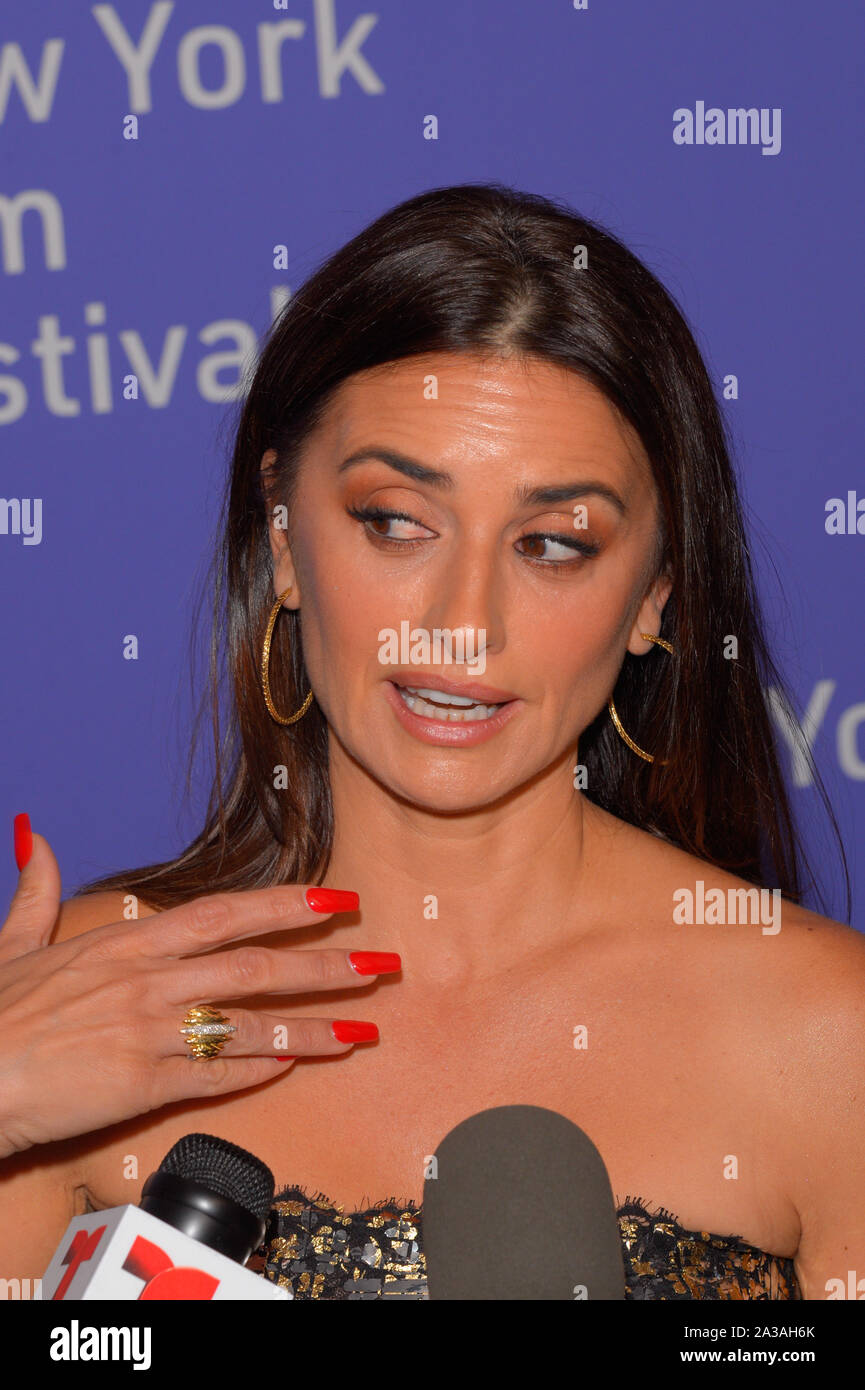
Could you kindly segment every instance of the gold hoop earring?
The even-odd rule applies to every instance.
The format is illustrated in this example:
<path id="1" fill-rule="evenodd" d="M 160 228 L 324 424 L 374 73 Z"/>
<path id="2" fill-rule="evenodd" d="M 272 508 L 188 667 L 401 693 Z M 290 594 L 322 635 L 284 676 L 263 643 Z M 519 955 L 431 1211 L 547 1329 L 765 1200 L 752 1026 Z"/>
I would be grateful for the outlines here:
<path id="1" fill-rule="evenodd" d="M 655 761 L 654 756 L 645 752 L 629 736 L 624 729 L 615 708 L 612 696 L 608 701 L 608 709 L 615 728 L 628 747 L 646 761 L 651 763 Z M 671 643 L 659 637 L 641 631 L 640 636 L 644 639 L 664 647 L 670 654 L 674 654 L 674 649 Z M 661 760 L 661 765 L 666 765 L 668 760 Z"/>
<path id="2" fill-rule="evenodd" d="M 261 667 L 261 679 L 265 701 L 269 712 L 274 720 L 283 725 L 293 724 L 305 714 L 313 698 L 313 692 L 310 690 L 303 704 L 295 714 L 285 717 L 279 715 L 274 706 L 271 696 L 268 671 L 272 635 L 273 629 L 284 600 L 292 590 L 293 585 L 289 585 L 287 589 L 276 599 L 271 610 L 264 640 Z"/>

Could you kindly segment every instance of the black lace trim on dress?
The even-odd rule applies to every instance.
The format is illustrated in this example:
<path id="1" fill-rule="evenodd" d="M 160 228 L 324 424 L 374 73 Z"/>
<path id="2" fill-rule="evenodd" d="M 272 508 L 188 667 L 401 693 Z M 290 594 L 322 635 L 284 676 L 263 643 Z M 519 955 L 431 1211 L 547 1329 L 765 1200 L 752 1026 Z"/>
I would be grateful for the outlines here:
<path id="1" fill-rule="evenodd" d="M 264 1242 L 246 1266 L 291 1290 L 297 1299 L 363 1299 L 389 1297 L 427 1298 L 425 1258 L 421 1246 L 422 1206 L 409 1198 L 386 1197 L 347 1214 L 322 1191 L 310 1194 L 300 1185 L 287 1185 L 274 1198 Z M 775 1256 L 743 1241 L 740 1236 L 688 1230 L 662 1205 L 653 1210 L 639 1197 L 628 1197 L 616 1212 L 622 1243 L 626 1299 L 648 1300 L 719 1299 L 795 1299 L 800 1297 L 792 1258 Z M 495 1258 L 496 1231 L 490 1231 L 491 1258 Z"/>

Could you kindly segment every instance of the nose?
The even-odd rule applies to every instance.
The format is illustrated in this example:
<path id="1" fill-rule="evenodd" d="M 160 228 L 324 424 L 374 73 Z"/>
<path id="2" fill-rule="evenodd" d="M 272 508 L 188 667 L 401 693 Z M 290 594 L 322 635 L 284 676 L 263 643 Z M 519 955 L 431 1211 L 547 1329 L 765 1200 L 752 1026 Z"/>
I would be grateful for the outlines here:
<path id="1" fill-rule="evenodd" d="M 488 642 L 487 630 L 484 626 L 465 623 L 457 626 L 439 625 L 436 630 L 440 631 L 446 657 L 449 662 L 477 661 L 482 656 L 485 661 Z"/>
<path id="2" fill-rule="evenodd" d="M 485 561 L 475 551 L 474 555 L 449 560 L 446 574 L 437 578 L 435 598 L 428 604 L 424 619 L 426 625 L 442 632 L 443 642 L 448 643 L 450 660 L 460 660 L 461 650 L 469 660 L 499 650 L 504 646 L 504 628 L 501 607 L 500 581 L 493 560 Z"/>

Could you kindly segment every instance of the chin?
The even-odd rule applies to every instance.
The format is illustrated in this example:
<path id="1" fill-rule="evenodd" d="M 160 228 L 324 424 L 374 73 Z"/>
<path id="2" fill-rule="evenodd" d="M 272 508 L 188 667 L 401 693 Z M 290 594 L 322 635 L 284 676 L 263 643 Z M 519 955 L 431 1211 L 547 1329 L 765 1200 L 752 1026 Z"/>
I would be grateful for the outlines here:
<path id="1" fill-rule="evenodd" d="M 513 792 L 515 786 L 492 786 L 488 777 L 466 777 L 464 769 L 457 772 L 443 768 L 429 769 L 425 777 L 422 772 L 416 779 L 406 779 L 404 766 L 397 775 L 389 776 L 385 770 L 373 771 L 373 775 L 386 790 L 401 800 L 423 810 L 445 814 L 468 813 L 491 805 Z"/>

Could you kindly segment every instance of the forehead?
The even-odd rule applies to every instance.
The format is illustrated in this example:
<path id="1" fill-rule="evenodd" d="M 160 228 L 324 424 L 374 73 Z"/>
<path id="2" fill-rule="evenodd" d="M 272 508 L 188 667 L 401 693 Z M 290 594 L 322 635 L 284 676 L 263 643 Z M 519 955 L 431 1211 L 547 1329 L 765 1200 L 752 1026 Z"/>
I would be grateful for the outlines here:
<path id="1" fill-rule="evenodd" d="M 404 359 L 359 372 L 340 383 L 315 434 L 322 444 L 342 455 L 372 441 L 413 444 L 423 457 L 457 460 L 469 441 L 475 454 L 527 464 L 534 459 L 539 466 L 583 460 L 652 476 L 649 464 L 636 432 L 597 388 L 573 371 L 534 357 L 488 356 L 472 353 L 439 353 Z"/>

